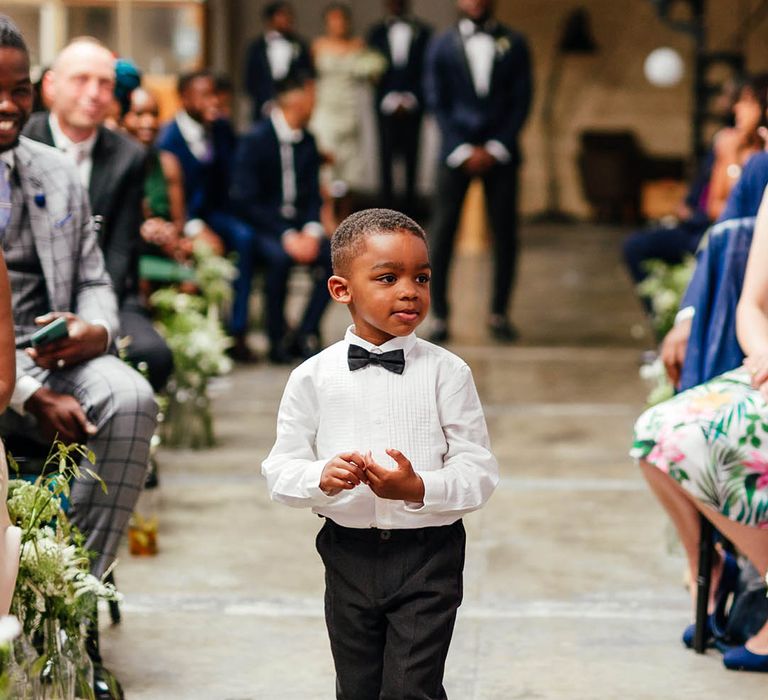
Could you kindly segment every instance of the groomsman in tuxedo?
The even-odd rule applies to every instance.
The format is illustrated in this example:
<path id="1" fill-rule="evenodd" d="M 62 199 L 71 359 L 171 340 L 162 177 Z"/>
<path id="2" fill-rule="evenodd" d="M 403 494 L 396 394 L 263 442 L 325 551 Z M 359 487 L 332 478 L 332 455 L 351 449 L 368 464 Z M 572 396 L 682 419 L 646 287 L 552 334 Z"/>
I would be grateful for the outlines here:
<path id="1" fill-rule="evenodd" d="M 252 99 L 253 107 L 253 120 L 257 121 L 267 116 L 272 106 L 275 95 L 275 83 L 285 78 L 290 73 L 297 71 L 313 74 L 312 60 L 307 44 L 294 33 L 295 17 L 292 5 L 285 1 L 269 2 L 265 7 L 262 14 L 265 32 L 251 43 L 247 52 L 245 74 L 245 89 Z"/>
<path id="2" fill-rule="evenodd" d="M 393 207 L 393 183 L 392 171 L 395 155 L 401 155 L 405 165 L 405 208 L 412 212 L 415 201 L 418 149 L 424 104 L 423 93 L 423 74 L 426 52 L 431 33 L 430 27 L 409 14 L 410 0 L 385 0 L 386 19 L 372 27 L 368 36 L 368 44 L 387 58 L 388 68 L 376 84 L 375 95 L 375 111 L 377 116 L 379 137 L 381 191 L 382 206 Z"/>
<path id="3" fill-rule="evenodd" d="M 173 369 L 173 358 L 168 346 L 154 328 L 151 320 L 138 295 L 138 256 L 140 244 L 140 227 L 143 220 L 142 206 L 145 156 L 144 149 L 132 140 L 105 127 L 104 123 L 113 100 L 115 81 L 115 60 L 111 51 L 94 38 L 77 38 L 63 49 L 44 78 L 46 91 L 52 98 L 51 113 L 39 112 L 32 115 L 24 131 L 28 137 L 63 151 L 75 162 L 83 186 L 87 189 L 98 237 L 119 303 L 121 335 L 132 339 L 127 351 L 127 359 L 135 366 L 146 364 L 150 381 L 156 390 L 161 390 Z"/>
<path id="4" fill-rule="evenodd" d="M 460 17 L 458 24 L 433 40 L 428 52 L 425 89 L 428 108 L 434 111 L 442 136 L 438 177 L 435 191 L 434 218 L 431 225 L 432 307 L 435 318 L 432 334 L 434 342 L 443 342 L 449 339 L 447 285 L 457 226 L 465 194 L 473 177 L 482 179 L 493 238 L 493 288 L 488 325 L 492 336 L 501 343 L 516 340 L 517 333 L 507 316 L 517 257 L 517 212 L 518 168 L 521 161 L 518 137 L 528 115 L 532 96 L 532 79 L 529 52 L 525 36 L 494 19 L 494 0 L 457 0 Z"/>
<path id="5" fill-rule="evenodd" d="M 232 195 L 241 213 L 256 230 L 256 246 L 265 263 L 266 326 L 270 345 L 269 358 L 276 363 L 287 363 L 296 358 L 306 358 L 321 349 L 319 325 L 324 311 L 330 299 L 326 283 L 332 273 L 329 240 L 320 222 L 321 195 L 319 185 L 320 158 L 314 137 L 306 130 L 315 103 L 315 86 L 310 74 L 297 72 L 277 83 L 275 105 L 269 117 L 256 124 L 251 133 L 242 138 L 238 147 L 232 186 Z M 311 267 L 313 284 L 300 324 L 294 333 L 288 334 L 284 313 L 290 271 L 295 264 Z"/>
<path id="6" fill-rule="evenodd" d="M 230 123 L 221 117 L 214 76 L 206 69 L 181 75 L 177 84 L 181 107 L 174 119 L 163 126 L 156 142 L 157 148 L 173 153 L 180 162 L 184 177 L 187 213 L 189 217 L 184 233 L 192 238 L 200 233 L 206 224 L 224 240 L 229 250 L 237 254 L 238 276 L 234 283 L 234 296 L 229 326 L 235 344 L 230 353 L 236 361 L 247 363 L 255 361 L 256 357 L 246 343 L 250 294 L 256 256 L 254 245 L 255 231 L 237 215 L 229 194 L 236 144 L 236 136 Z"/>

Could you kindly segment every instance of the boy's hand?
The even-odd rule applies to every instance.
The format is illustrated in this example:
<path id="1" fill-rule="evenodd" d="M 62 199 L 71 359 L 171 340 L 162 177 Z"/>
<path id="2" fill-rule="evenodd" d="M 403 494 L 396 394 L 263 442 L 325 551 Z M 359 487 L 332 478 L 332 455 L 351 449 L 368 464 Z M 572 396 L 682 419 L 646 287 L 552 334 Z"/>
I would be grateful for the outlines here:
<path id="1" fill-rule="evenodd" d="M 423 503 L 424 493 L 424 484 L 420 476 L 414 471 L 411 462 L 397 449 L 387 449 L 387 453 L 397 464 L 397 468 L 393 470 L 383 467 L 375 462 L 370 452 L 366 455 L 365 466 L 368 479 L 368 485 L 378 497 L 394 500 L 402 500 L 415 503 Z"/>
<path id="2" fill-rule="evenodd" d="M 340 454 L 331 459 L 325 466 L 322 472 L 319 485 L 320 489 L 328 496 L 335 496 L 343 490 L 350 490 L 362 483 L 368 483 L 368 479 L 364 469 L 365 459 L 362 455 L 356 452 L 349 452 Z"/>

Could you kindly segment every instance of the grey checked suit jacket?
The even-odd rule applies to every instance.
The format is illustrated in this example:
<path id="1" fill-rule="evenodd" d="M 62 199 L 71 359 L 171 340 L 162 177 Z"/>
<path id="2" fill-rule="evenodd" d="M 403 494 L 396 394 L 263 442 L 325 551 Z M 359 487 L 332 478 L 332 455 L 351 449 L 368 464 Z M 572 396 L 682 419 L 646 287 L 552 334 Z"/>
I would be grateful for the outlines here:
<path id="1" fill-rule="evenodd" d="M 100 320 L 107 324 L 113 337 L 117 336 L 119 329 L 116 299 L 92 225 L 88 194 L 81 185 L 76 167 L 72 161 L 54 148 L 38 143 L 22 136 L 14 152 L 16 169 L 36 247 L 45 280 L 51 311 L 71 311 L 87 321 Z M 16 350 L 17 379 L 37 365 L 21 350 Z M 12 290 L 12 304 L 17 300 Z"/>

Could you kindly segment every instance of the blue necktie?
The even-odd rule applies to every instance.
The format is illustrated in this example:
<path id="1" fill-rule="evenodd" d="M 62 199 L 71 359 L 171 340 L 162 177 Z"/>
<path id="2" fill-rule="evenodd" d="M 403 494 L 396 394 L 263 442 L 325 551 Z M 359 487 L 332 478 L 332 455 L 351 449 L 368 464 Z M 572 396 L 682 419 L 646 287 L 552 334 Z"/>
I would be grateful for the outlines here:
<path id="1" fill-rule="evenodd" d="M 7 227 L 11 217 L 11 197 L 10 178 L 9 165 L 3 161 L 0 161 L 0 242 L 4 239 Z"/>

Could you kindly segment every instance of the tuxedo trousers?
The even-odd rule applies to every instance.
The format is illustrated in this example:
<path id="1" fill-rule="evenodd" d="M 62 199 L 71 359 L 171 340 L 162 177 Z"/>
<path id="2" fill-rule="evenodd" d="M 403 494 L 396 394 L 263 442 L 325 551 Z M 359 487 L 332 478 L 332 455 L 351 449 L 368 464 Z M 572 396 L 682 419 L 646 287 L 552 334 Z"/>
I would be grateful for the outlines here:
<path id="1" fill-rule="evenodd" d="M 402 156 L 405 168 L 405 181 L 404 206 L 411 213 L 415 204 L 417 169 L 422 119 L 422 111 L 417 111 L 400 114 L 388 115 L 377 112 L 379 139 L 380 175 L 382 206 L 390 207 L 394 206 L 393 169 L 396 156 Z"/>
<path id="2" fill-rule="evenodd" d="M 69 518 L 85 535 L 85 547 L 98 555 L 92 564 L 92 573 L 100 577 L 112 563 L 144 483 L 149 460 L 149 447 L 156 425 L 157 407 L 151 385 L 137 372 L 114 355 L 103 355 L 78 365 L 48 372 L 37 366 L 26 372 L 57 393 L 74 396 L 83 408 L 87 417 L 97 428 L 97 434 L 88 438 L 87 445 L 95 454 L 95 465 L 84 461 L 81 466 L 93 469 L 106 484 L 106 494 L 98 482 L 86 475 L 71 486 Z M 21 435 L 42 443 L 35 418 L 29 414 L 21 416 L 8 408 L 0 417 L 0 433 Z"/>
<path id="3" fill-rule="evenodd" d="M 337 677 L 336 700 L 445 700 L 447 696 L 443 684 L 444 669 L 458 608 L 462 601 L 466 533 L 460 520 L 448 526 L 393 530 L 344 528 L 327 519 L 317 538 L 316 545 L 326 571 L 325 615 Z"/>
<path id="4" fill-rule="evenodd" d="M 518 248 L 518 169 L 516 164 L 496 164 L 481 177 L 493 243 L 493 276 L 490 309 L 491 314 L 506 316 L 516 271 Z M 430 254 L 432 269 L 431 293 L 433 314 L 439 319 L 447 321 L 450 311 L 448 296 L 449 273 L 453 255 L 458 224 L 467 190 L 473 178 L 461 168 L 451 168 L 442 163 L 439 168 L 433 206 L 433 216 L 429 230 Z M 460 283 L 475 285 L 477 280 Z"/>

